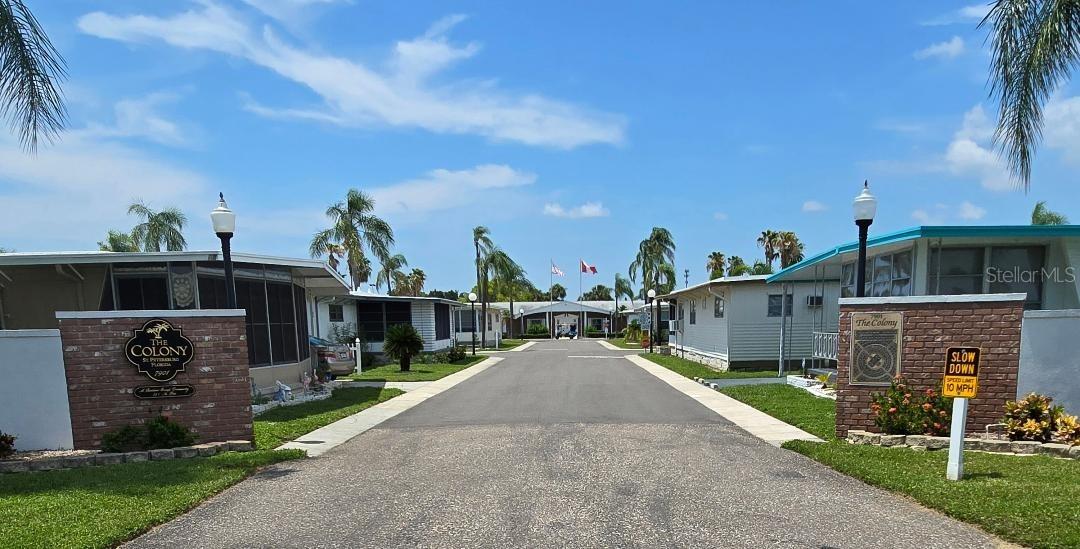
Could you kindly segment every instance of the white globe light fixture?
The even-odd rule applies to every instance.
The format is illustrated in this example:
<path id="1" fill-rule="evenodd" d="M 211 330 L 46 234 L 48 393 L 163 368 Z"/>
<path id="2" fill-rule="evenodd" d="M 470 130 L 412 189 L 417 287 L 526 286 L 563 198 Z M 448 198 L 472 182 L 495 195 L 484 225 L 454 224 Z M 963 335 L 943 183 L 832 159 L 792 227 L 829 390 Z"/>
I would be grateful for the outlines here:
<path id="1" fill-rule="evenodd" d="M 858 254 L 856 269 L 856 297 L 865 297 L 866 253 L 868 234 L 868 227 L 872 224 L 877 208 L 877 199 L 869 192 L 868 181 L 864 181 L 864 187 L 859 195 L 853 201 L 853 213 L 855 222 L 859 229 Z"/>
<path id="2" fill-rule="evenodd" d="M 231 239 L 235 231 L 236 214 L 229 208 L 223 197 L 223 193 L 219 193 L 219 202 L 217 207 L 211 211 L 210 215 L 214 232 L 219 238 L 221 242 L 222 256 L 226 282 L 226 306 L 230 309 L 235 309 L 237 305 L 231 253 Z"/>

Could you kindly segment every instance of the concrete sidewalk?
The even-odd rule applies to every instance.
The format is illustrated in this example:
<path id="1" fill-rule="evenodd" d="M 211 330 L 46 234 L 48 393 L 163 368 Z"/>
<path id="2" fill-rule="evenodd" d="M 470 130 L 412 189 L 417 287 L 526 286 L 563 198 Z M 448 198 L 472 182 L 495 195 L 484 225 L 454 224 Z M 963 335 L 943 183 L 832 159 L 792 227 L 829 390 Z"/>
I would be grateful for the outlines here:
<path id="1" fill-rule="evenodd" d="M 281 446 L 277 449 L 305 449 L 310 457 L 317 457 L 387 420 L 464 381 L 504 359 L 496 357 L 490 357 L 470 367 L 435 381 L 429 382 L 421 387 L 315 430 Z"/>
<path id="2" fill-rule="evenodd" d="M 605 340 L 597 340 L 596 342 L 606 349 L 609 350 L 614 351 L 631 352 L 638 353 L 642 351 L 642 349 L 624 349 L 614 345 L 609 342 Z"/>
<path id="3" fill-rule="evenodd" d="M 635 355 L 624 357 L 733 423 L 740 428 L 774 446 L 778 446 L 790 440 L 804 440 L 818 442 L 824 442 L 817 437 L 768 415 L 754 408 L 687 378 L 644 358 Z"/>

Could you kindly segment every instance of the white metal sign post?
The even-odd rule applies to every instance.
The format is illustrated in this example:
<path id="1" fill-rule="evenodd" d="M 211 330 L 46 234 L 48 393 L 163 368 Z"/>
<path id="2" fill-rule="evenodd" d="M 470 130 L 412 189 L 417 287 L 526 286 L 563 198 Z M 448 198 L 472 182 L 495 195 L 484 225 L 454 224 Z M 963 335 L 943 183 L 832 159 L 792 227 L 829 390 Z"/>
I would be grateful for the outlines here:
<path id="1" fill-rule="evenodd" d="M 963 454 L 968 398 L 954 398 L 953 402 L 947 470 L 947 479 L 955 481 L 963 478 L 964 470 L 964 458 Z"/>

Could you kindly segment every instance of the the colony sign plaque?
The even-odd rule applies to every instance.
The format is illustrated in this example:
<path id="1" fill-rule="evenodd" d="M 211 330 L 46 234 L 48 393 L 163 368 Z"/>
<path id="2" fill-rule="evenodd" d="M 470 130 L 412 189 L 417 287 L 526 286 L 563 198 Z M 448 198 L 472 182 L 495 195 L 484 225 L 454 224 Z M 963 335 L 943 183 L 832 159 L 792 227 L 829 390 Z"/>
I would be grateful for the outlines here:
<path id="1" fill-rule="evenodd" d="M 853 385 L 880 385 L 887 386 L 900 372 L 903 315 L 899 312 L 873 313 L 862 313 L 854 312 L 851 319 L 851 353 L 849 377 L 849 383 Z"/>
<path id="2" fill-rule="evenodd" d="M 173 327 L 167 320 L 155 319 L 146 322 L 141 329 L 134 330 L 133 336 L 127 342 L 124 349 L 125 356 L 129 362 L 137 367 L 139 372 L 144 374 L 154 381 L 165 382 L 172 380 L 180 372 L 184 371 L 185 367 L 193 358 L 194 346 L 190 340 L 183 336 L 180 328 Z"/>

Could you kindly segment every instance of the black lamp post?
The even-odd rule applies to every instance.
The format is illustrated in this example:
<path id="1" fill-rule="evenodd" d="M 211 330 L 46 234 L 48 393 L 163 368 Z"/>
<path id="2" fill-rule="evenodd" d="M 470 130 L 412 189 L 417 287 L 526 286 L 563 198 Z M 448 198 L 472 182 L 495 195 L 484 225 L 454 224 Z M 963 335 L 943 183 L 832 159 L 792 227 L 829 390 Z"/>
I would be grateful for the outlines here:
<path id="1" fill-rule="evenodd" d="M 524 308 L 519 308 L 520 325 L 520 329 L 519 338 L 524 336 L 525 332 L 524 319 Z"/>
<path id="2" fill-rule="evenodd" d="M 223 193 L 219 193 L 219 205 L 210 213 L 214 231 L 221 241 L 221 246 L 225 276 L 227 309 L 237 309 L 237 304 L 232 262 L 230 241 L 235 231 L 236 214 L 228 207 L 223 197 Z"/>
<path id="3" fill-rule="evenodd" d="M 477 299 L 477 293 L 471 292 L 467 295 L 470 302 L 471 319 L 472 317 L 471 328 L 472 350 L 472 355 L 475 356 L 476 352 L 476 329 L 477 319 L 475 316 L 475 302 Z"/>
<path id="4" fill-rule="evenodd" d="M 854 200 L 853 207 L 855 222 L 859 229 L 859 239 L 858 258 L 856 268 L 856 297 L 865 297 L 866 255 L 868 228 L 872 223 L 876 212 L 877 200 L 869 191 L 868 182 L 864 181 L 864 187 L 862 191 Z"/>
<path id="5" fill-rule="evenodd" d="M 654 346 L 655 340 L 658 336 L 659 332 L 659 318 L 657 314 L 653 314 L 653 325 L 655 326 L 654 333 L 657 336 L 650 335 L 650 353 L 654 351 Z M 655 301 L 656 293 L 655 289 L 648 289 L 647 296 L 651 309 L 658 312 L 658 307 L 655 306 Z"/>

